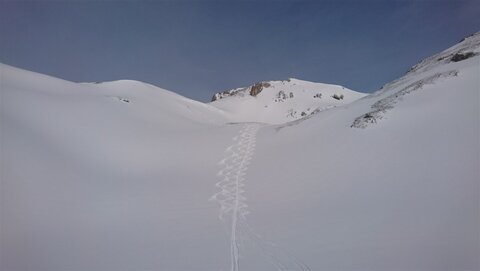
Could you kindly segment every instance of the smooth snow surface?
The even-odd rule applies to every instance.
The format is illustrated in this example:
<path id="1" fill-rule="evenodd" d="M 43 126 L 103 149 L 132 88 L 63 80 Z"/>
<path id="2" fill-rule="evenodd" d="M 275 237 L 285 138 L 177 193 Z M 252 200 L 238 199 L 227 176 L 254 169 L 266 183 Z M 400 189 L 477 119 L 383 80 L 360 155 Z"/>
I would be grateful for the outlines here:
<path id="1" fill-rule="evenodd" d="M 421 62 L 404 76 L 367 96 L 335 86 L 290 80 L 293 97 L 274 102 L 283 81 L 274 82 L 255 97 L 248 94 L 228 96 L 208 104 L 196 102 L 148 84 L 126 80 L 103 83 L 74 83 L 4 65 L 0 65 L 0 138 L 1 142 L 0 231 L 0 270 L 394 270 L 480 270 L 480 105 L 480 34 L 476 34 L 447 50 Z M 314 100 L 308 86 L 322 86 L 322 99 Z M 285 116 L 292 107 L 297 112 L 308 108 L 315 114 Z M 455 54 L 470 52 L 474 55 L 458 62 L 451 61 Z M 337 92 L 344 95 L 344 100 L 329 99 L 327 105 L 319 102 Z"/>

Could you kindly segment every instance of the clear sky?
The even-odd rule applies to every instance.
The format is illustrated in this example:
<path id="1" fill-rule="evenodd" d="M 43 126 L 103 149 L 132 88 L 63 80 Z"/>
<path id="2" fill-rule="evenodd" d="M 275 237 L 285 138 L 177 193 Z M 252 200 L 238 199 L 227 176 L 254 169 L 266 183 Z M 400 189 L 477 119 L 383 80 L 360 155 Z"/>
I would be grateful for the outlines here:
<path id="1" fill-rule="evenodd" d="M 400 76 L 411 66 L 420 60 L 454 44 L 464 37 L 480 30 L 480 0 L 363 1 L 359 0 L 317 1 L 84 1 L 0 1 L 0 62 L 22 68 L 78 82 L 132 79 L 148 82 L 197 100 L 209 101 L 214 92 L 249 85 L 262 80 L 281 80 L 291 77 L 318 82 L 340 84 L 357 91 L 370 92 L 379 88 L 385 83 Z"/>

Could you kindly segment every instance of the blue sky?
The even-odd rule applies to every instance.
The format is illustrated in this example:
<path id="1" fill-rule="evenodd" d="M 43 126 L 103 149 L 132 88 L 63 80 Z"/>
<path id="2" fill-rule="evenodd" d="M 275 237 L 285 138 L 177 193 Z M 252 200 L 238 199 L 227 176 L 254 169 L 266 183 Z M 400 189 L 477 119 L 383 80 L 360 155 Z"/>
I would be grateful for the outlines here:
<path id="1" fill-rule="evenodd" d="M 480 1 L 438 1 L 378 1 L 343 0 L 335 1 L 79 1 L 4 1 L 0 2 L 0 62 L 77 82 L 133 79 L 148 82 L 197 100 L 209 101 L 214 92 L 248 85 L 263 80 L 279 80 L 293 77 L 306 80 L 343 85 L 357 91 L 371 92 L 399 76 L 421 59 L 447 48 L 466 36 L 480 30 Z"/>

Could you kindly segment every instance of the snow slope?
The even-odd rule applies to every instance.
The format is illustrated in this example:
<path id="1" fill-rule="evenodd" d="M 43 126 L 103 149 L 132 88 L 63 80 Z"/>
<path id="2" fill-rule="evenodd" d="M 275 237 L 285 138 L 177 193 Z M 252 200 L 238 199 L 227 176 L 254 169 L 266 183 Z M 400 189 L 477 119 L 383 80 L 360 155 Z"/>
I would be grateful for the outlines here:
<path id="1" fill-rule="evenodd" d="M 227 235 L 222 234 L 223 226 L 217 219 L 217 206 L 208 200 L 215 192 L 216 162 L 222 158 L 223 146 L 229 142 L 236 129 L 222 126 L 226 121 L 218 109 L 139 82 L 125 81 L 97 84 L 78 84 L 1 65 L 1 171 L 0 224 L 1 270 L 53 270 L 80 269 L 85 270 L 114 269 L 220 269 L 229 264 Z M 202 249 L 207 243 L 209 250 Z"/>
<path id="2" fill-rule="evenodd" d="M 414 270 L 480 270 L 480 105 L 480 37 L 478 33 L 445 51 L 420 62 L 404 76 L 384 86 L 381 90 L 357 100 L 285 123 L 285 115 L 251 114 L 233 110 L 229 103 L 235 99 L 262 99 L 261 94 L 275 95 L 265 89 L 255 97 L 226 97 L 209 104 L 202 104 L 144 83 L 125 81 L 96 84 L 78 84 L 1 65 L 0 130 L 1 149 L 0 224 L 0 270 L 7 270 L 264 270 Z M 249 122 L 231 124 L 242 119 Z"/>
<path id="3" fill-rule="evenodd" d="M 258 83 L 249 87 L 230 90 L 215 94 L 213 100 L 210 104 L 229 113 L 231 119 L 236 122 L 258 122 L 274 124 L 278 124 L 299 119 L 317 112 L 326 110 L 330 108 L 347 104 L 366 95 L 366 94 L 353 91 L 338 85 L 332 85 L 320 83 L 315 83 L 291 78 L 283 81 L 271 81 Z M 252 89 L 260 91 L 258 94 L 254 92 L 252 94 Z"/>
<path id="4" fill-rule="evenodd" d="M 319 113 L 306 120 L 263 128 L 258 134 L 255 158 L 247 176 L 248 188 L 245 194 L 252 211 L 248 218 L 249 224 L 268 238 L 293 251 L 313 270 L 353 269 L 358 270 L 480 270 L 480 238 L 480 59 L 479 55 L 480 33 L 421 63 L 422 69 L 413 69 L 403 77 L 387 85 L 381 90 L 347 106 Z M 459 50 L 473 52 L 477 55 L 459 62 L 449 61 Z"/>

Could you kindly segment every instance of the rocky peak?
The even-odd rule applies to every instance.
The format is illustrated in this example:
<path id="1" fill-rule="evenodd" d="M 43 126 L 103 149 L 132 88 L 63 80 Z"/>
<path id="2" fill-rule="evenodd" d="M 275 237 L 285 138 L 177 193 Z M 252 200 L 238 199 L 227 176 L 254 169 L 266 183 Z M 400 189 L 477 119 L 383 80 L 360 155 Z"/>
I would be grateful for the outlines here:
<path id="1" fill-rule="evenodd" d="M 211 101 L 215 101 L 226 97 L 231 96 L 237 95 L 242 96 L 246 94 L 250 95 L 254 97 L 258 95 L 264 88 L 267 88 L 271 86 L 271 83 L 267 81 L 263 81 L 261 82 L 255 83 L 254 85 L 244 88 L 239 88 L 225 91 L 217 93 L 214 94 Z"/>

